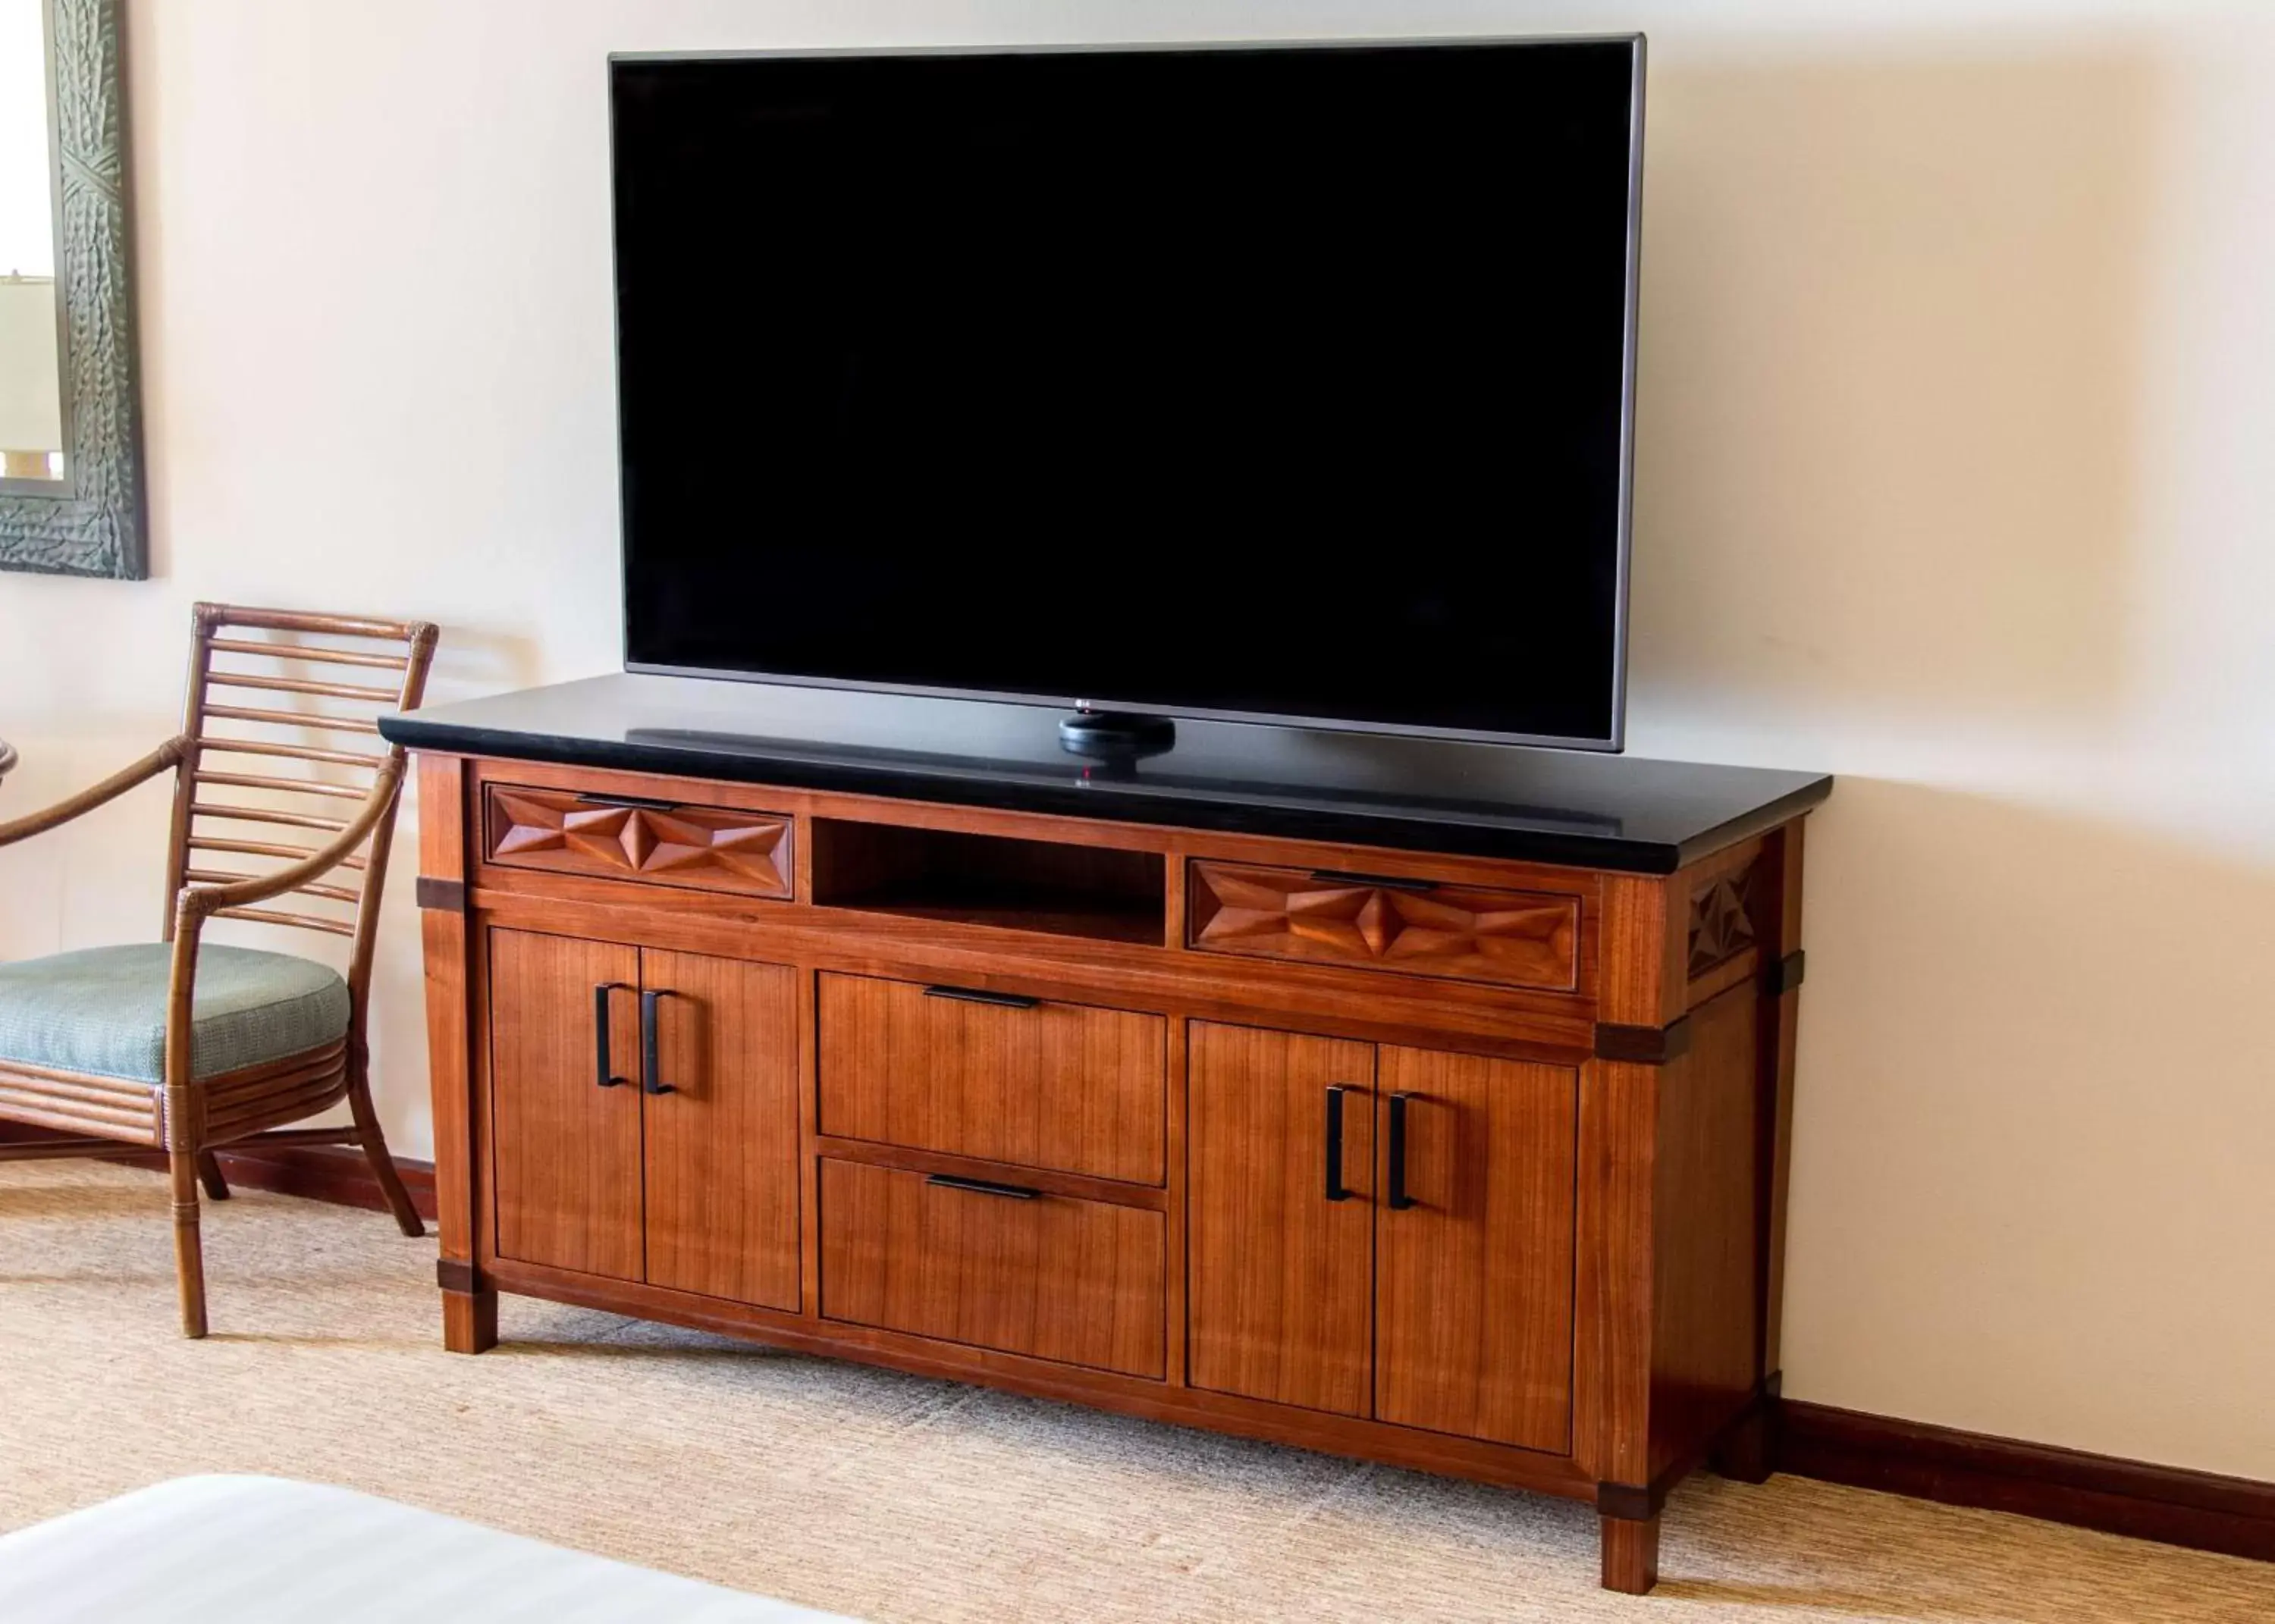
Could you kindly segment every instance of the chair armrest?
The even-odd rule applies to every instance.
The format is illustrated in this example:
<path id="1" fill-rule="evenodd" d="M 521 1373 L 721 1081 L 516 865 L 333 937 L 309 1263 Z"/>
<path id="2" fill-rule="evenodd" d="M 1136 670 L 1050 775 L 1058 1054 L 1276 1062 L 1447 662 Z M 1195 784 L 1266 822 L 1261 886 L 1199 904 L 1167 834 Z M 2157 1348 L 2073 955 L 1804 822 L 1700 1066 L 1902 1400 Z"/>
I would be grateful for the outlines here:
<path id="1" fill-rule="evenodd" d="M 184 886 L 177 898 L 177 919 L 191 925 L 223 910 L 239 908 L 266 901 L 322 877 L 355 852 L 393 804 L 404 773 L 404 760 L 399 752 L 381 766 L 372 789 L 345 828 L 322 848 L 300 861 L 268 874 L 218 885 L 200 883 Z"/>
<path id="2" fill-rule="evenodd" d="M 95 785 L 48 808 L 0 825 L 0 848 L 68 823 L 164 771 L 178 767 L 185 756 L 185 740 L 178 735 L 140 760 Z"/>

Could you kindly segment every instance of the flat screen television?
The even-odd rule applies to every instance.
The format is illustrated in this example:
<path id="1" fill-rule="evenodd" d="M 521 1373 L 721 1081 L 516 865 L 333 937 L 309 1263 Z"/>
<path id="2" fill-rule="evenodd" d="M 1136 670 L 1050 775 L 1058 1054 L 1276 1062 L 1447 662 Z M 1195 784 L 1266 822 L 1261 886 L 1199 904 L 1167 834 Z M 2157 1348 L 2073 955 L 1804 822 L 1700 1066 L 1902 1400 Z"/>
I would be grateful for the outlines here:
<path id="1" fill-rule="evenodd" d="M 1559 41 L 615 58 L 610 64 L 627 668 L 1613 750 L 1621 740 L 1644 49 L 1640 37 Z"/>

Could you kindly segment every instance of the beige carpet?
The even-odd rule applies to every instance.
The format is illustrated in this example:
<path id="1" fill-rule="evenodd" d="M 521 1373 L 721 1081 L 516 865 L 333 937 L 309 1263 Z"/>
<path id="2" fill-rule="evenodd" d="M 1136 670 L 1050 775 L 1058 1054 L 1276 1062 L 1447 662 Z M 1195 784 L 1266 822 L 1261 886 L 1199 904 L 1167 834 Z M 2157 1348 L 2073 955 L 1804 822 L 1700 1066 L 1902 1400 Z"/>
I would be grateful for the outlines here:
<path id="1" fill-rule="evenodd" d="M 1394 1624 L 1546 1620 L 2268 1620 L 2275 1618 L 2275 1567 L 1784 1477 L 1761 1489 L 1696 1479 L 1668 1507 L 1659 1591 L 1635 1600 L 1595 1589 L 1594 1520 L 1585 1508 L 864 1369 L 775 1354 L 593 1313 L 508 1300 L 501 1349 L 476 1359 L 441 1352 L 430 1243 L 404 1241 L 383 1217 L 253 1193 L 208 1213 L 215 1337 L 200 1345 L 177 1339 L 162 1182 L 152 1174 L 53 1162 L 0 1167 L 0 1528 L 13 1528 L 175 1474 L 256 1470 L 344 1484 L 583 1549 L 878 1620 L 1391 1620 Z"/>

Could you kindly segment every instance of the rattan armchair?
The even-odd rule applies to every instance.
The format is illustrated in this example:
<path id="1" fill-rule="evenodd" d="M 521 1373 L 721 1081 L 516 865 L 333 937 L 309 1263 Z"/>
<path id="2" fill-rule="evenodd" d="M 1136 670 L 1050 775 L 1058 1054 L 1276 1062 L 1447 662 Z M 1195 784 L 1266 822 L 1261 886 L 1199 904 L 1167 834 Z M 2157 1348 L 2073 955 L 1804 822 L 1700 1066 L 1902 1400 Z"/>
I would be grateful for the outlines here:
<path id="1" fill-rule="evenodd" d="M 182 731 L 133 765 L 57 805 L 0 826 L 0 847 L 57 828 L 168 771 L 176 775 L 161 943 L 92 949 L 0 965 L 0 1119 L 70 1137 L 0 1144 L 0 1160 L 116 1155 L 125 1147 L 162 1152 L 169 1165 L 183 1334 L 195 1338 L 208 1330 L 198 1197 L 229 1195 L 215 1150 L 222 1146 L 351 1144 L 362 1150 L 403 1233 L 416 1237 L 424 1227 L 389 1155 L 370 1098 L 367 1023 L 374 935 L 405 758 L 400 746 L 375 752 L 302 743 L 311 734 L 378 743 L 376 714 L 419 704 L 437 636 L 434 625 L 198 604 Z M 216 917 L 338 934 L 351 941 L 347 975 L 292 955 L 200 944 L 207 923 Z M 287 1129 L 345 1099 L 353 1121 L 338 1128 Z M 386 674 L 382 683 L 339 680 L 338 668 Z M 246 838 L 253 827 L 284 831 L 278 838 Z"/>

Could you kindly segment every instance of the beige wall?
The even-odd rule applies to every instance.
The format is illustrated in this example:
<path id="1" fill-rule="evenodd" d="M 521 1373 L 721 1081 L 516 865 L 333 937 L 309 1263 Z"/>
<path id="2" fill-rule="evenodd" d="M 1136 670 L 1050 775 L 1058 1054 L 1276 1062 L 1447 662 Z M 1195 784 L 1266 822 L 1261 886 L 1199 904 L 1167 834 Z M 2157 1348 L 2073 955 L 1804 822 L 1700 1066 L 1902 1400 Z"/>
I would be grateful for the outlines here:
<path id="1" fill-rule="evenodd" d="M 2251 0 L 1856 0 L 1506 4 L 764 4 L 758 0 L 140 0 L 130 6 L 157 578 L 142 585 L 0 578 L 0 728 L 27 756 L 0 804 L 19 808 L 125 759 L 168 726 L 189 601 L 199 595 L 430 616 L 447 624 L 440 698 L 610 668 L 617 649 L 603 54 L 614 48 L 1647 26 L 1653 32 L 1632 731 L 1636 752 L 1832 767 L 1844 782 L 1813 828 L 1787 1340 L 1788 1392 L 1800 1397 L 2203 1468 L 2275 1477 L 2275 14 Z M 157 796 L 37 852 L 0 853 L 0 953 L 147 933 L 157 922 Z M 400 893 L 379 993 L 383 1112 L 405 1152 L 427 1150 L 415 933 Z"/>

